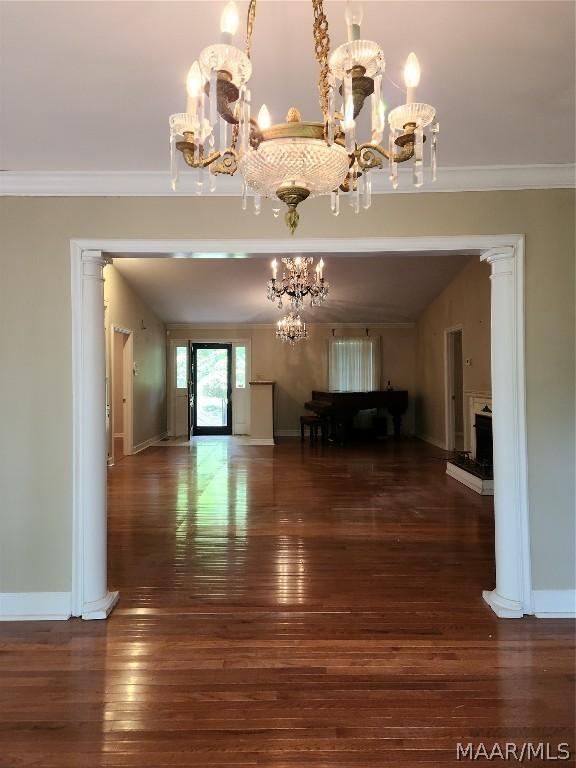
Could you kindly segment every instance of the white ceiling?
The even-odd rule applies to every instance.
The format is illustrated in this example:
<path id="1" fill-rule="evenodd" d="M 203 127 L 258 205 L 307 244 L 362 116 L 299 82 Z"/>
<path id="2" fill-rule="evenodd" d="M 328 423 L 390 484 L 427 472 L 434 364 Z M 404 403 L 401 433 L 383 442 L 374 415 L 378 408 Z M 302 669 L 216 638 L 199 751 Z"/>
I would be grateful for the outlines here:
<path id="1" fill-rule="evenodd" d="M 0 101 L 1 167 L 15 171 L 151 171 L 167 169 L 167 116 L 185 107 L 184 83 L 187 70 L 201 48 L 219 37 L 219 15 L 225 1 L 183 2 L 2 2 L 0 6 Z M 376 38 L 385 48 L 388 76 L 398 84 L 406 54 L 415 49 L 424 69 L 418 97 L 437 106 L 441 127 L 440 162 L 445 166 L 521 165 L 574 162 L 574 2 L 468 2 L 407 2 L 365 2 L 364 35 Z M 280 120 L 290 105 L 299 105 L 305 119 L 317 119 L 317 66 L 313 56 L 311 3 L 292 0 L 259 1 L 254 37 L 252 90 L 254 104 L 267 103 L 274 118 Z M 326 0 L 333 48 L 345 39 L 342 1 Z M 385 84 L 385 100 L 394 107 L 403 96 L 388 79 Z M 238 3 L 245 14 L 246 2 Z"/>
<path id="2" fill-rule="evenodd" d="M 266 284 L 271 274 L 270 263 L 274 256 L 265 254 L 239 254 L 237 258 L 114 258 L 114 265 L 128 281 L 138 295 L 167 323 L 269 323 L 277 321 L 282 316 L 276 305 L 266 299 Z M 330 284 L 329 298 L 324 305 L 310 309 L 307 302 L 302 314 L 308 322 L 389 323 L 413 322 L 439 293 L 470 260 L 479 256 L 433 252 L 422 254 L 373 254 L 360 256 L 353 254 L 317 254 L 316 258 L 323 257 L 326 264 L 325 277 Z"/>

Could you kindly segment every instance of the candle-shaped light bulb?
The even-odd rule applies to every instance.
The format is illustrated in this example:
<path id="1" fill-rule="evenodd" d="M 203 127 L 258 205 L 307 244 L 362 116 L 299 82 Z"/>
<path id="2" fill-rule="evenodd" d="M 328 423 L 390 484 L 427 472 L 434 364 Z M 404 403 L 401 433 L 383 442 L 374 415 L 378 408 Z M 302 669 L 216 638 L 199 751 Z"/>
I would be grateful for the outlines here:
<path id="1" fill-rule="evenodd" d="M 189 70 L 186 81 L 186 87 L 188 96 L 187 105 L 187 114 L 196 114 L 197 106 L 197 100 L 201 90 L 203 80 L 198 61 L 194 61 Z"/>
<path id="2" fill-rule="evenodd" d="M 360 39 L 360 27 L 363 17 L 363 10 L 362 3 L 351 0 L 347 0 L 345 12 L 345 18 L 347 26 L 348 36 L 348 40 L 349 42 Z"/>
<path id="3" fill-rule="evenodd" d="M 238 9 L 234 0 L 230 0 L 225 7 L 221 15 L 220 22 L 221 38 L 221 42 L 225 44 L 231 45 L 233 36 L 235 35 L 238 29 L 239 21 Z"/>
<path id="4" fill-rule="evenodd" d="M 415 90 L 419 83 L 421 74 L 419 62 L 414 52 L 411 52 L 406 61 L 404 71 L 404 79 L 407 90 L 406 99 L 406 103 L 414 103 Z"/>
<path id="5" fill-rule="evenodd" d="M 262 104 L 258 114 L 257 122 L 260 130 L 264 130 L 268 129 L 271 125 L 271 117 L 267 107 L 265 104 Z"/>
<path id="6" fill-rule="evenodd" d="M 324 263 L 322 258 L 321 258 L 318 264 L 318 269 L 320 278 L 324 277 L 323 276 L 323 273 Z"/>
<path id="7" fill-rule="evenodd" d="M 277 277 L 277 261 L 275 258 L 271 263 L 273 278 L 274 279 L 278 278 Z"/>

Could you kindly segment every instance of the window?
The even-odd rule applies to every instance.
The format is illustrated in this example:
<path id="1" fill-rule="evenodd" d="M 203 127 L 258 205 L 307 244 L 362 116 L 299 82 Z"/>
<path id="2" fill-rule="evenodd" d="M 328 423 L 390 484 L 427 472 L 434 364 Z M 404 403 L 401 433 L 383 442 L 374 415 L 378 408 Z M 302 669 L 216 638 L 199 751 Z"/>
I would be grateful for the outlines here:
<path id="1" fill-rule="evenodd" d="M 239 389 L 246 387 L 246 346 L 235 346 L 235 387 Z"/>
<path id="2" fill-rule="evenodd" d="M 175 351 L 175 369 L 176 389 L 186 389 L 188 384 L 188 346 L 176 346 Z"/>
<path id="3" fill-rule="evenodd" d="M 378 390 L 380 385 L 379 337 L 367 337 L 365 338 L 331 338 L 329 344 L 329 390 L 335 392 L 358 392 Z"/>

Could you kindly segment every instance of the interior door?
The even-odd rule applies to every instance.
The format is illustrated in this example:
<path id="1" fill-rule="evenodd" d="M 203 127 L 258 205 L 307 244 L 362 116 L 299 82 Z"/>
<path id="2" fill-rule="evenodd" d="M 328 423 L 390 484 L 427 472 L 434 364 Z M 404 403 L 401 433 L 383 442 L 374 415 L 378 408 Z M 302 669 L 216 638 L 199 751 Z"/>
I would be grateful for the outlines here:
<path id="1" fill-rule="evenodd" d="M 231 390 L 232 344 L 202 343 L 192 343 L 191 348 L 191 374 L 190 409 L 191 435 L 232 434 L 232 407 Z"/>

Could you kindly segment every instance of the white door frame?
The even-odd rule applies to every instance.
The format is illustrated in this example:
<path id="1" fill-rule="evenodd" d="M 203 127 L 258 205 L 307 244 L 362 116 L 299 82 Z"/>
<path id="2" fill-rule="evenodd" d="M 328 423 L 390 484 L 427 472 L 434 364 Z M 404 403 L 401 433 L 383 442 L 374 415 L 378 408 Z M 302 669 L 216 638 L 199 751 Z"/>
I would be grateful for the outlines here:
<path id="1" fill-rule="evenodd" d="M 123 403 L 124 407 L 123 414 L 123 454 L 127 456 L 133 454 L 133 384 L 134 366 L 133 368 L 134 354 L 133 350 L 134 344 L 134 334 L 133 330 L 115 325 L 111 325 L 110 332 L 111 376 L 111 382 L 112 392 L 114 389 L 115 333 L 123 334 L 126 338 L 123 349 Z M 114 398 L 110 400 L 112 417 L 111 421 L 112 435 L 112 463 L 115 462 L 114 446 L 115 426 Z"/>
<path id="2" fill-rule="evenodd" d="M 454 396 L 454 380 L 453 376 L 454 366 L 453 333 L 460 331 L 462 335 L 462 344 L 463 342 L 463 325 L 460 324 L 444 329 L 444 359 L 445 401 L 445 447 L 447 451 L 453 451 L 455 447 L 455 416 L 453 394 Z"/>
<path id="3" fill-rule="evenodd" d="M 168 384 L 167 397 L 167 419 L 170 436 L 177 436 L 174 429 L 175 419 L 175 347 L 193 344 L 213 343 L 232 344 L 232 375 L 231 382 L 232 416 L 232 435 L 247 434 L 238 432 L 237 409 L 235 379 L 236 346 L 245 346 L 247 350 L 246 389 L 249 393 L 248 383 L 251 369 L 251 338 L 238 336 L 234 338 L 227 337 L 193 339 L 192 335 L 194 331 L 188 332 L 188 338 L 168 338 L 167 351 L 168 364 L 169 368 L 167 379 Z M 248 403 L 247 428 L 249 433 L 250 420 L 249 402 Z"/>
<path id="4" fill-rule="evenodd" d="M 297 247 L 299 253 L 338 253 L 452 251 L 475 252 L 491 265 L 491 326 L 493 421 L 496 586 L 482 595 L 499 617 L 517 617 L 533 613 L 528 505 L 524 341 L 524 236 L 514 235 L 375 238 L 240 240 L 71 240 L 73 420 L 73 543 L 72 614 L 85 618 L 106 618 L 119 596 L 107 589 L 106 534 L 106 472 L 104 310 L 102 270 L 106 262 L 106 252 L 131 254 L 212 252 L 225 253 L 289 253 Z"/>

